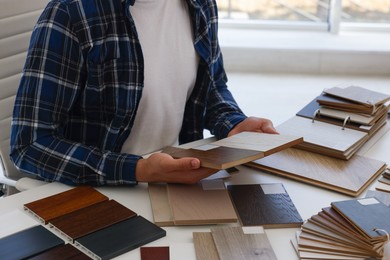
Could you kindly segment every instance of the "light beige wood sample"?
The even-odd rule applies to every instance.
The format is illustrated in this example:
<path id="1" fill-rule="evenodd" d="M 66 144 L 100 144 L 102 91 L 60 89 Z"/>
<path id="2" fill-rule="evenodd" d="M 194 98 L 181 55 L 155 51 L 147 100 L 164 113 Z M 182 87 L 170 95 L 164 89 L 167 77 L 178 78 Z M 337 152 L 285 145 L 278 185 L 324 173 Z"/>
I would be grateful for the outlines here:
<path id="1" fill-rule="evenodd" d="M 389 107 L 383 105 L 376 113 L 372 115 L 368 115 L 359 113 L 355 113 L 346 111 L 339 110 L 322 107 L 319 110 L 319 116 L 326 116 L 342 120 L 348 118 L 349 121 L 362 124 L 363 125 L 372 125 L 380 119 L 385 114 L 388 112 Z"/>
<path id="2" fill-rule="evenodd" d="M 196 259 L 199 260 L 218 260 L 220 259 L 213 239 L 211 232 L 193 232 L 193 239 L 196 255 Z"/>
<path id="3" fill-rule="evenodd" d="M 375 187 L 376 189 L 377 190 L 385 192 L 390 192 L 390 185 L 380 182 L 378 182 Z"/>
<path id="4" fill-rule="evenodd" d="M 352 196 L 357 196 L 378 176 L 383 172 L 386 167 L 386 163 L 362 156 L 356 155 L 347 161 L 293 148 L 290 148 L 285 150 L 247 164 L 252 167 L 276 174 L 335 191 Z"/>
<path id="5" fill-rule="evenodd" d="M 235 210 L 231 201 L 227 189 L 209 190 L 204 190 L 200 184 L 189 185 L 173 184 L 168 184 L 167 189 L 169 202 L 172 212 L 173 219 L 175 225 L 194 225 L 207 224 L 230 223 L 236 223 L 238 219 Z"/>
<path id="6" fill-rule="evenodd" d="M 324 93 L 351 101 L 358 103 L 363 104 L 370 107 L 373 106 L 377 107 L 379 105 L 384 103 L 390 99 L 390 95 L 370 90 L 362 87 L 356 86 L 349 86 L 344 88 L 336 87 L 329 88 L 324 90 Z"/>
<path id="7" fill-rule="evenodd" d="M 275 254 L 269 241 L 266 233 L 249 234 L 245 234 L 242 229 L 242 227 L 212 227 L 211 231 L 219 256 L 221 260 L 236 260 L 259 259 L 265 260 L 266 259 L 272 260 L 277 259 Z"/>
<path id="8" fill-rule="evenodd" d="M 173 226 L 174 224 L 173 218 L 170 207 L 168 198 L 167 189 L 167 185 L 164 183 L 148 183 L 148 190 L 151 203 L 152 211 L 155 224 L 161 227 L 166 226 Z"/>
<path id="9" fill-rule="evenodd" d="M 176 158 L 189 157 L 195 157 L 201 160 L 201 166 L 216 169 L 226 169 L 255 160 L 303 142 L 303 138 L 295 136 L 259 133 L 255 132 L 243 132 L 203 146 L 187 149 L 175 147 L 165 147 L 162 152 L 167 153 Z"/>
<path id="10" fill-rule="evenodd" d="M 349 159 L 369 138 L 368 134 L 364 132 L 347 128 L 343 128 L 339 126 L 318 121 L 314 121 L 310 119 L 298 116 L 294 116 L 275 128 L 282 134 L 289 134 L 297 136 L 303 136 L 304 142 L 295 147 L 342 159 Z"/>

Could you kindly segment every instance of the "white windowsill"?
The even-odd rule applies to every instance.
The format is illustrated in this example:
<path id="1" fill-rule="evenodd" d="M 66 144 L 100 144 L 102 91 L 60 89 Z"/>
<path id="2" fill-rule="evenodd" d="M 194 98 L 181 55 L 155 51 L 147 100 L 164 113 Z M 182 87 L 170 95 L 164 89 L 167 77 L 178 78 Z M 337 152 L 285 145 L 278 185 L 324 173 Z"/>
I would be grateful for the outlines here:
<path id="1" fill-rule="evenodd" d="M 241 72 L 295 72 L 329 74 L 356 74 L 379 75 L 390 75 L 390 32 L 363 32 L 353 31 L 343 32 L 338 35 L 323 31 L 281 30 L 229 28 L 221 24 L 219 31 L 220 44 L 224 57 L 226 69 Z"/>

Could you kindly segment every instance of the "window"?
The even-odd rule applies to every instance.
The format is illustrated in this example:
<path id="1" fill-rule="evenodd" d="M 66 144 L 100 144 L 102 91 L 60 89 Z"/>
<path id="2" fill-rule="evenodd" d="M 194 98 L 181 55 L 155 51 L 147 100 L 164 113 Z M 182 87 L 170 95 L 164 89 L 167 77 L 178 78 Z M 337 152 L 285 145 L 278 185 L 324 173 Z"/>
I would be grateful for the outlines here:
<path id="1" fill-rule="evenodd" d="M 261 25 L 278 24 L 279 28 L 284 28 L 293 24 L 303 27 L 310 25 L 317 25 L 317 28 L 323 28 L 334 32 L 338 32 L 340 27 L 345 28 L 390 28 L 390 0 L 217 0 L 219 8 L 219 15 L 223 22 L 228 23 L 240 23 L 245 25 L 256 24 Z"/>

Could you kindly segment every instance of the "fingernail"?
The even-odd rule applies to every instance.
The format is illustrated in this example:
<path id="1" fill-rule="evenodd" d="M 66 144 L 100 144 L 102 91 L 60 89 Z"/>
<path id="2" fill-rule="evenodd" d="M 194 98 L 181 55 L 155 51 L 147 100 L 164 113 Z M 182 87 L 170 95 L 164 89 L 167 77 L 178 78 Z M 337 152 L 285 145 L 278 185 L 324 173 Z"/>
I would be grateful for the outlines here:
<path id="1" fill-rule="evenodd" d="M 197 160 L 192 160 L 191 162 L 191 166 L 194 168 L 198 168 L 199 166 L 199 161 Z"/>

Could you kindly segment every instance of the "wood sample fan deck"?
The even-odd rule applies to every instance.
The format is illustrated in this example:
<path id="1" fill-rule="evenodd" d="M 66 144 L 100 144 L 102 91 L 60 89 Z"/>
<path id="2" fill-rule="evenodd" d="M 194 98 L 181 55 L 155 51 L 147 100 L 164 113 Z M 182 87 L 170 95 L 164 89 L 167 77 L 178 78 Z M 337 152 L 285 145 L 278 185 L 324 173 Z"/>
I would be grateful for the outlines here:
<path id="1" fill-rule="evenodd" d="M 334 157 L 347 160 L 367 141 L 369 137 L 367 133 L 352 129 L 344 128 L 334 125 L 318 121 L 313 121 L 309 119 L 297 116 L 295 116 L 276 127 L 276 128 L 282 135 L 287 133 L 295 135 L 303 136 L 304 142 L 295 147 L 298 148 Z"/>
<path id="2" fill-rule="evenodd" d="M 99 192 L 93 188 L 88 186 L 81 186 L 41 199 L 25 204 L 24 208 L 35 215 L 43 222 L 46 224 L 50 221 L 56 218 L 61 216 L 91 205 L 104 201 L 108 200 L 108 197 Z"/>
<path id="3" fill-rule="evenodd" d="M 267 156 L 271 154 L 298 144 L 303 141 L 302 137 L 287 135 L 279 135 L 251 132 L 243 132 L 220 140 L 201 147 L 186 149 L 175 147 L 167 147 L 163 149 L 163 152 L 169 154 L 175 158 L 190 157 L 195 157 L 201 160 L 201 166 L 216 169 L 226 169 L 232 167 Z"/>
<path id="4" fill-rule="evenodd" d="M 50 225 L 64 234 L 72 241 L 81 237 L 109 226 L 137 215 L 136 213 L 120 204 L 114 200 L 108 200 L 72 212 L 57 218 L 49 222 Z"/>
<path id="5" fill-rule="evenodd" d="M 282 183 L 268 183 L 266 184 L 229 185 L 228 184 L 227 188 L 241 222 L 243 226 L 262 226 L 266 228 L 300 227 L 303 221 L 294 204 L 285 189 Z"/>
<path id="6" fill-rule="evenodd" d="M 324 208 L 318 214 L 314 215 L 303 224 L 300 232 L 292 242 L 300 259 L 382 259 L 384 256 L 385 248 L 390 230 L 390 226 L 388 223 L 388 217 L 390 214 L 390 208 L 374 198 L 359 199 L 340 201 L 331 203 L 331 207 Z M 379 226 L 383 228 L 376 228 Z"/>
<path id="7" fill-rule="evenodd" d="M 226 189 L 210 190 L 204 190 L 200 184 L 190 185 L 168 184 L 167 189 L 169 202 L 172 212 L 173 219 L 175 225 L 195 225 L 208 224 L 229 223 L 233 223 L 237 222 L 237 216 Z"/>
<path id="8" fill-rule="evenodd" d="M 356 155 L 347 161 L 334 158 L 294 148 L 290 148 L 283 151 L 247 164 L 249 166 L 279 175 L 328 189 L 352 196 L 357 196 L 384 171 L 387 163 L 362 156 Z"/>

